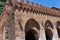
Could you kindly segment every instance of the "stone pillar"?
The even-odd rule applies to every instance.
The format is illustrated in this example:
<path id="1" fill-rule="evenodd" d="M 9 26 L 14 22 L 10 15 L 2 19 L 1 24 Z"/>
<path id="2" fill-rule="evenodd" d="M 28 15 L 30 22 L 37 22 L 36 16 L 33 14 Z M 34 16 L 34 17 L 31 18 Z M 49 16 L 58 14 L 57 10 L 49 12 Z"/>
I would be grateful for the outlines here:
<path id="1" fill-rule="evenodd" d="M 45 35 L 45 31 L 46 30 L 42 29 L 40 31 L 40 36 L 39 40 L 46 40 Z"/>
<path id="2" fill-rule="evenodd" d="M 58 35 L 56 27 L 56 24 L 53 24 L 54 28 L 53 29 L 53 39 L 51 40 L 58 40 Z"/>
<path id="3" fill-rule="evenodd" d="M 15 40 L 25 40 L 25 31 L 21 31 L 21 30 L 22 29 L 18 28 L 18 24 L 16 27 L 17 27 L 15 31 Z"/>
<path id="4" fill-rule="evenodd" d="M 16 32 L 15 30 L 15 40 L 21 40 L 21 30 L 17 30 Z"/>
<path id="5" fill-rule="evenodd" d="M 21 40 L 25 40 L 25 31 L 22 31 L 21 34 Z"/>
<path id="6" fill-rule="evenodd" d="M 21 40 L 25 40 L 25 31 L 22 31 L 21 34 Z"/>
<path id="7" fill-rule="evenodd" d="M 46 40 L 45 33 L 45 31 L 43 25 L 40 25 L 40 36 L 39 40 Z"/>
<path id="8" fill-rule="evenodd" d="M 21 40 L 21 29 L 18 22 L 16 21 L 15 24 L 15 40 Z M 16 18 L 14 19 L 16 20 Z"/>

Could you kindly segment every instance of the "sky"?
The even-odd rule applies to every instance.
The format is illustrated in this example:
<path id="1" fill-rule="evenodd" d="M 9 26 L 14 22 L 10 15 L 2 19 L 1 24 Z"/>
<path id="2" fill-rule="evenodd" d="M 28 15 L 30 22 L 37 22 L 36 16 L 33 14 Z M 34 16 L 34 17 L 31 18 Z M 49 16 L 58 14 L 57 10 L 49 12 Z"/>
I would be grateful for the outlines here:
<path id="1" fill-rule="evenodd" d="M 34 2 L 36 4 L 37 2 L 40 6 L 41 5 L 51 8 L 52 7 L 60 8 L 60 0 L 28 0 L 31 2 L 29 3 Z M 26 2 L 26 0 L 23 1 Z M 18 0 L 18 1 L 19 1 L 20 0 Z"/>

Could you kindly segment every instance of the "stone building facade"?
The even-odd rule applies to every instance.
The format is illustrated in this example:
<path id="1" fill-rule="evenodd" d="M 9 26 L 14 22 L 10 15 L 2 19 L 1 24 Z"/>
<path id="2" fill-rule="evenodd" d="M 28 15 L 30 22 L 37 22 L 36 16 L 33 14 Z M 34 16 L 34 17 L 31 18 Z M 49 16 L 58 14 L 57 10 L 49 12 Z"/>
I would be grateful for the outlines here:
<path id="1" fill-rule="evenodd" d="M 6 0 L 6 2 L 3 13 L 2 14 L 0 17 L 0 40 L 60 40 L 60 11 L 55 9 L 45 7 L 40 5 L 40 7 L 37 3 L 36 5 L 36 7 L 32 1 L 32 4 L 30 5 L 28 0 L 27 0 L 26 4 L 24 4 L 24 0 L 20 0 L 20 2 L 17 2 L 17 0 Z"/>

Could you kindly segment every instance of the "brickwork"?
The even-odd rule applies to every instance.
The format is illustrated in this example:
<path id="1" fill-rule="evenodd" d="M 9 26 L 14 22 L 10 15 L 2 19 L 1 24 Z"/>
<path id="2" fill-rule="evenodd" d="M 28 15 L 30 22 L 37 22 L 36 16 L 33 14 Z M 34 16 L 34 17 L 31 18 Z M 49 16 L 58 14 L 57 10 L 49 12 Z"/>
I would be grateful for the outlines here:
<path id="1" fill-rule="evenodd" d="M 18 0 L 11 0 L 11 4 L 9 1 L 10 0 L 7 0 L 6 3 L 5 8 L 1 17 L 0 18 L 0 40 L 8 40 L 6 39 L 11 40 L 28 40 L 28 37 L 31 38 L 29 40 L 32 40 L 32 38 L 35 40 L 60 40 L 60 24 L 59 26 L 60 22 L 60 12 L 57 10 L 51 9 L 46 7 L 40 6 L 37 4 L 36 3 L 36 7 L 32 1 L 32 4 L 30 5 L 28 0 L 27 0 L 26 4 L 24 4 L 24 0 L 21 0 L 19 4 L 19 2 L 16 1 Z M 28 34 L 29 36 L 27 36 Z"/>

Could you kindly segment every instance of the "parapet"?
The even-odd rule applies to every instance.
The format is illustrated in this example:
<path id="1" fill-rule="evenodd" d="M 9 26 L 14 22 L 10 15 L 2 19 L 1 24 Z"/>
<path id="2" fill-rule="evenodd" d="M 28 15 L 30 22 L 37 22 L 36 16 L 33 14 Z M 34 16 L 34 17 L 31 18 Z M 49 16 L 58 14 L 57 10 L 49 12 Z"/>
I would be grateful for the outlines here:
<path id="1" fill-rule="evenodd" d="M 60 11 L 49 8 L 45 7 L 41 5 L 36 4 L 36 6 L 32 1 L 31 5 L 28 0 L 27 0 L 25 4 L 24 1 L 25 0 L 21 0 L 21 2 L 13 1 L 16 3 L 12 5 L 16 5 L 14 7 L 20 10 L 21 10 L 25 11 L 23 10 L 33 12 L 40 14 L 40 13 L 43 14 L 51 15 L 60 17 Z M 13 3 L 13 2 L 12 1 L 12 3 Z"/>

